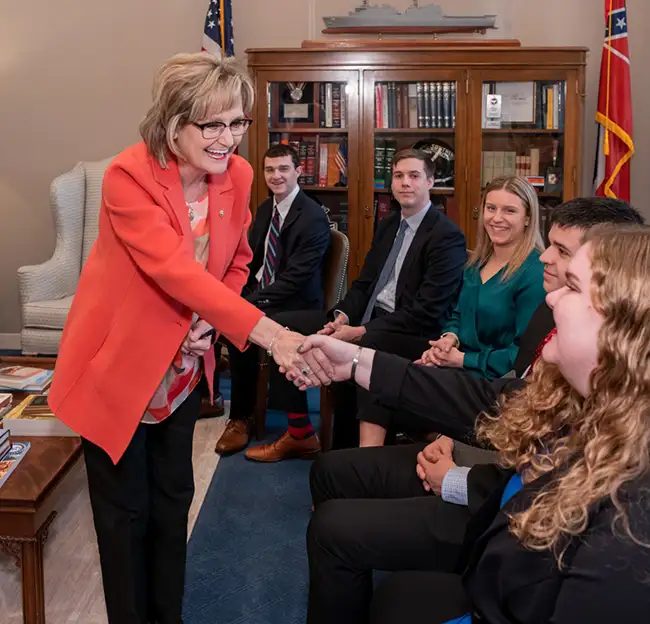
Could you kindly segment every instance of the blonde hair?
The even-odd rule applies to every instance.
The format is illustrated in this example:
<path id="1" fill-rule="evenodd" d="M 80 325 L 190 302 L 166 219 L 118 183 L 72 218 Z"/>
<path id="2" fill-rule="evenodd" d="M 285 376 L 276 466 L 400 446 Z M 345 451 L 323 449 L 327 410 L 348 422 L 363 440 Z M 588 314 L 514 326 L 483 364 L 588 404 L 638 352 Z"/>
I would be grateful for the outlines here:
<path id="1" fill-rule="evenodd" d="M 170 152 L 179 157 L 175 142 L 176 134 L 180 128 L 203 119 L 210 113 L 228 109 L 240 104 L 245 114 L 249 114 L 254 104 L 254 85 L 246 70 L 232 57 L 218 58 L 206 52 L 177 54 L 164 63 L 155 74 L 153 88 L 153 103 L 140 126 L 140 133 L 150 152 L 165 169 Z"/>
<path id="2" fill-rule="evenodd" d="M 506 281 L 520 268 L 533 249 L 543 252 L 544 246 L 539 229 L 539 205 L 536 191 L 526 180 L 517 176 L 499 176 L 491 181 L 483 191 L 477 229 L 477 243 L 469 258 L 468 266 L 476 266 L 480 269 L 489 259 L 493 255 L 494 246 L 485 229 L 484 220 L 484 212 L 488 194 L 496 190 L 504 190 L 518 197 L 522 203 L 529 221 L 521 240 L 515 249 L 502 274 L 501 280 Z"/>
<path id="3" fill-rule="evenodd" d="M 531 384 L 504 403 L 500 417 L 481 416 L 479 435 L 499 450 L 500 464 L 516 468 L 528 482 L 556 468 L 560 468 L 559 475 L 541 490 L 528 508 L 510 516 L 510 530 L 527 547 L 536 551 L 553 550 L 560 566 L 570 537 L 581 535 L 588 527 L 590 506 L 604 499 L 611 499 L 616 509 L 612 531 L 620 530 L 637 544 L 650 547 L 632 533 L 624 502 L 624 487 L 650 470 L 650 278 L 650 228 L 629 226 L 621 229 L 596 228 L 587 235 L 590 248 L 592 275 L 591 296 L 593 305 L 604 318 L 598 337 L 598 361 L 590 377 L 590 395 L 583 397 L 565 381 L 556 366 L 541 361 L 535 366 Z"/>

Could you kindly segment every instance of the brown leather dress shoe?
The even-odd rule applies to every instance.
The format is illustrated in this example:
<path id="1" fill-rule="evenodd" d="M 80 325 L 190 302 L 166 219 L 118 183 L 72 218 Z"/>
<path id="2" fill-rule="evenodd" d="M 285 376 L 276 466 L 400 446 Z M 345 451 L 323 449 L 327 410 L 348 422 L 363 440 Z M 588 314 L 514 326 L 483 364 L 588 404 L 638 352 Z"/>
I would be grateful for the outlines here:
<path id="1" fill-rule="evenodd" d="M 275 462 L 291 458 L 313 459 L 321 449 L 320 442 L 317 435 L 315 434 L 305 439 L 297 440 L 291 437 L 286 431 L 279 439 L 270 444 L 255 446 L 248 449 L 245 454 L 246 458 L 252 460 L 262 462 Z"/>
<path id="2" fill-rule="evenodd" d="M 248 419 L 244 420 L 238 419 L 230 419 L 222 435 L 215 445 L 215 452 L 222 454 L 230 454 L 238 452 L 244 449 L 249 442 L 251 425 Z"/>

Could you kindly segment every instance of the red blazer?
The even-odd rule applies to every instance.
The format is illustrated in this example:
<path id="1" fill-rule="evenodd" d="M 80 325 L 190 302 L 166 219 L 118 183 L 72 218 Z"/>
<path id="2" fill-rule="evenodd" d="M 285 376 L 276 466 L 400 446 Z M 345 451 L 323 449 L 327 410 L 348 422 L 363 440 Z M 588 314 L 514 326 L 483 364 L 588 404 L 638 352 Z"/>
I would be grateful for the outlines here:
<path id="1" fill-rule="evenodd" d="M 241 349 L 263 313 L 239 296 L 248 276 L 248 267 L 252 254 L 246 237 L 251 218 L 249 203 L 253 172 L 248 162 L 233 154 L 226 173 L 208 178 L 210 242 L 207 271 L 194 258 L 193 238 L 177 165 L 172 161 L 164 170 L 141 143 L 125 150 L 112 162 L 105 173 L 99 219 L 99 235 L 83 269 L 63 334 L 48 402 L 56 416 L 81 435 L 104 449 L 116 464 L 131 439 L 154 392 L 188 332 L 194 311 Z M 211 387 L 215 359 L 211 352 L 204 358 L 207 379 Z"/>

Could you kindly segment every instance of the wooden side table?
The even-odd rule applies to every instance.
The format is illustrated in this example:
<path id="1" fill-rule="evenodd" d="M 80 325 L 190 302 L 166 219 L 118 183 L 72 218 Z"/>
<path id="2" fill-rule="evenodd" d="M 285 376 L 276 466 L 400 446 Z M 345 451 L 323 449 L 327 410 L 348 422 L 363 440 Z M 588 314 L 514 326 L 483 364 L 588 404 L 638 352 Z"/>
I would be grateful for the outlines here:
<path id="1" fill-rule="evenodd" d="M 58 487 L 82 455 L 81 440 L 77 437 L 13 437 L 13 441 L 31 441 L 30 449 L 0 490 L 0 549 L 15 559 L 16 564 L 22 572 L 23 622 L 27 624 L 45 624 L 44 598 L 43 550 L 49 527 L 56 515 L 55 506 L 58 496 Z"/>

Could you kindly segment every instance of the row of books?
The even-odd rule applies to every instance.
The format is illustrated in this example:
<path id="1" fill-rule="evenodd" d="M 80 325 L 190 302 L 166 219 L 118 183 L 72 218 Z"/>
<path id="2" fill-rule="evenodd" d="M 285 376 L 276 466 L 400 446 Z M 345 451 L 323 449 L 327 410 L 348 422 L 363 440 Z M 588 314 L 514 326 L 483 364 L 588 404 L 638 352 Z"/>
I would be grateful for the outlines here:
<path id="1" fill-rule="evenodd" d="M 392 177 L 392 161 L 397 149 L 397 141 L 393 140 L 375 139 L 374 148 L 374 189 L 385 189 L 391 187 Z"/>
<path id="2" fill-rule="evenodd" d="M 319 126 L 326 128 L 347 128 L 347 100 L 344 83 L 334 83 L 328 82 L 318 84 L 319 102 Z"/>
<path id="3" fill-rule="evenodd" d="M 482 152 L 482 170 L 481 182 L 483 186 L 491 180 L 499 176 L 506 175 L 516 175 L 521 177 L 536 176 L 540 176 L 540 152 L 539 148 L 530 148 L 527 154 L 519 154 L 515 151 L 497 151 L 487 150 Z"/>
<path id="4" fill-rule="evenodd" d="M 300 136 L 288 133 L 272 133 L 270 137 L 270 144 L 288 144 L 295 148 L 299 155 L 302 172 L 298 182 L 305 186 L 334 187 L 338 186 L 343 187 L 347 186 L 348 175 L 347 170 L 347 139 L 334 136 L 322 136 L 310 135 Z"/>
<path id="5" fill-rule="evenodd" d="M 293 83 L 274 82 L 268 84 L 267 90 L 268 106 L 268 123 L 270 127 L 282 126 L 286 124 L 296 127 L 323 128 L 347 128 L 347 106 L 346 83 L 336 82 L 324 82 L 320 83 L 308 82 Z"/>
<path id="6" fill-rule="evenodd" d="M 0 486 L 1 488 L 16 468 L 31 446 L 31 443 L 27 441 L 23 442 L 13 442 L 10 437 L 10 431 L 5 429 L 0 431 Z"/>
<path id="7" fill-rule="evenodd" d="M 50 385 L 53 374 L 53 370 L 47 370 L 38 368 L 12 365 L 0 366 L 0 390 L 14 390 L 32 392 L 42 392 Z"/>
<path id="8" fill-rule="evenodd" d="M 455 128 L 456 118 L 456 83 L 445 81 L 431 82 L 400 83 L 394 82 L 376 83 L 375 88 L 375 128 Z"/>
<path id="9" fill-rule="evenodd" d="M 550 130 L 563 130 L 565 125 L 566 93 L 566 83 L 562 81 L 528 81 L 524 82 L 483 82 L 482 101 L 482 129 L 497 128 L 519 127 Z M 490 95 L 498 95 L 501 100 L 491 101 Z"/>

